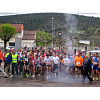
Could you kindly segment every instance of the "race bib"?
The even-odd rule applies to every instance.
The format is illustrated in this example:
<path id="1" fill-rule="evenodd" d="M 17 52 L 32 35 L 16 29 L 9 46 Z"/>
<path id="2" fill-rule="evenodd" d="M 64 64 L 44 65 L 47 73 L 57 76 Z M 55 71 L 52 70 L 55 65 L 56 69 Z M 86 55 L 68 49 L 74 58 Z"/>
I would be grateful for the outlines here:
<path id="1" fill-rule="evenodd" d="M 44 60 L 40 60 L 43 62 L 44 62 Z"/>
<path id="2" fill-rule="evenodd" d="M 77 65 L 80 65 L 80 62 L 77 62 Z"/>
<path id="3" fill-rule="evenodd" d="M 34 65 L 34 60 L 32 60 L 32 61 Z"/>
<path id="4" fill-rule="evenodd" d="M 20 61 L 20 58 L 18 58 L 18 61 Z"/>
<path id="5" fill-rule="evenodd" d="M 58 64 L 58 61 L 56 60 L 53 62 L 56 64 Z"/>
<path id="6" fill-rule="evenodd" d="M 25 58 L 25 61 L 28 61 L 28 58 Z"/>

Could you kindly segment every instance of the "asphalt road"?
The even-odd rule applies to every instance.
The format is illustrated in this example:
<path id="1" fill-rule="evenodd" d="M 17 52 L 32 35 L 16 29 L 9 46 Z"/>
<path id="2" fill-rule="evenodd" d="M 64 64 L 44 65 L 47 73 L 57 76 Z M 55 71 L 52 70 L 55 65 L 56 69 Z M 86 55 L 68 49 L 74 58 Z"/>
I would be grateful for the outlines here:
<path id="1" fill-rule="evenodd" d="M 13 78 L 7 78 L 1 77 L 0 80 L 0 87 L 99 87 L 100 85 L 100 80 L 98 81 L 94 81 L 91 83 L 90 84 L 88 79 L 86 79 L 85 83 L 80 82 L 82 81 L 82 78 L 78 77 L 79 78 L 74 78 L 74 75 L 73 77 L 61 76 L 59 78 L 57 77 L 55 78 L 51 77 L 50 79 L 46 80 L 45 77 L 40 77 L 36 76 L 35 78 L 28 77 L 30 78 L 20 76 L 16 76 Z M 0 76 L 4 76 L 5 75 L 1 72 L 0 71 Z M 2 68 L 3 70 L 3 66 L 2 64 Z"/>

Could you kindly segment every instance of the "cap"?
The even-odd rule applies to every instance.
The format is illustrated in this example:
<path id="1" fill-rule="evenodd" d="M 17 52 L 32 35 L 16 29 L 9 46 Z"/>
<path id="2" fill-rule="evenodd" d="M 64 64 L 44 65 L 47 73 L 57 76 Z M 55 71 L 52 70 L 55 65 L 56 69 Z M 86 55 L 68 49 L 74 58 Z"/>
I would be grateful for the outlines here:
<path id="1" fill-rule="evenodd" d="M 79 55 L 81 53 L 76 53 L 76 55 Z"/>
<path id="2" fill-rule="evenodd" d="M 46 54 L 46 56 L 49 56 L 49 54 Z"/>
<path id="3" fill-rule="evenodd" d="M 84 49 L 81 51 L 86 51 Z"/>

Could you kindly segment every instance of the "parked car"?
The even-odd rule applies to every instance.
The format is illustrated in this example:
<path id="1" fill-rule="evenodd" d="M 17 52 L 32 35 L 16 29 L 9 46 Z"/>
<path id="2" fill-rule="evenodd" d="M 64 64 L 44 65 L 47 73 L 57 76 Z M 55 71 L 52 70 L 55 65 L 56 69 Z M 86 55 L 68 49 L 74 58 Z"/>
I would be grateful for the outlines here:
<path id="1" fill-rule="evenodd" d="M 15 49 L 15 47 L 13 46 L 9 46 L 5 48 L 8 50 L 12 49 L 10 48 Z"/>
<path id="2" fill-rule="evenodd" d="M 88 52 L 91 52 L 91 54 L 95 53 L 96 51 L 98 54 L 99 59 L 100 57 L 100 50 L 93 50 Z"/>

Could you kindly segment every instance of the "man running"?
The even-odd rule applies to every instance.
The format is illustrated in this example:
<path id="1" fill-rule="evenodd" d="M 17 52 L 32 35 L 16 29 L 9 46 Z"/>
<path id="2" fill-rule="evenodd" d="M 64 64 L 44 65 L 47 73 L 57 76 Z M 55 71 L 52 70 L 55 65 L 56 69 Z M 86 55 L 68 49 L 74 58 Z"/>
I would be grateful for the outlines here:
<path id="1" fill-rule="evenodd" d="M 98 53 L 96 51 L 95 55 L 96 56 L 92 58 L 93 70 L 93 82 L 95 79 L 95 73 L 94 73 L 96 70 L 96 79 L 98 82 L 98 63 L 99 65 L 98 60 Z"/>
<path id="2" fill-rule="evenodd" d="M 50 56 L 48 55 L 50 54 L 46 54 L 46 56 L 44 60 L 46 64 L 47 74 L 47 79 L 50 78 L 50 74 L 48 78 L 48 70 L 51 74 L 51 67 L 52 61 Z"/>
<path id="3" fill-rule="evenodd" d="M 45 59 L 44 54 L 45 53 L 41 53 L 40 59 L 41 71 L 41 75 L 45 75 L 44 74 L 46 70 L 46 65 L 44 61 L 44 57 Z"/>
<path id="4" fill-rule="evenodd" d="M 0 67 L 1 69 L 1 65 L 3 58 L 3 54 L 1 50 L 1 47 L 0 49 Z"/>
<path id="5" fill-rule="evenodd" d="M 55 71 L 55 76 L 56 78 L 56 74 L 58 71 L 56 73 L 56 70 L 59 66 L 60 65 L 60 61 L 58 55 L 57 57 L 55 52 L 54 55 L 52 58 L 52 68 L 54 73 Z"/>
<path id="6" fill-rule="evenodd" d="M 76 79 L 78 74 L 77 72 L 79 68 L 79 70 L 81 76 L 81 71 L 83 64 L 83 59 L 80 55 L 80 53 L 77 53 L 77 56 L 75 58 L 75 67 Z"/>
<path id="7" fill-rule="evenodd" d="M 28 66 L 29 62 L 29 59 L 26 51 L 25 54 L 23 57 L 24 66 L 23 66 L 25 73 L 28 78 L 29 75 L 29 64 Z M 28 71 L 28 76 L 27 74 Z"/>

